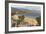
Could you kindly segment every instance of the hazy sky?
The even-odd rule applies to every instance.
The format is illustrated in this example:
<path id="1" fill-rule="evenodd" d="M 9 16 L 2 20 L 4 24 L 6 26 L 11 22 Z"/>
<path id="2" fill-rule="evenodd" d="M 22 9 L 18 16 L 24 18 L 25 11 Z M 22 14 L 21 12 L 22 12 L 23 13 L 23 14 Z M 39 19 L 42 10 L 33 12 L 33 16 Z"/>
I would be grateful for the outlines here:
<path id="1" fill-rule="evenodd" d="M 22 9 L 23 8 L 24 9 L 35 10 L 41 10 L 40 7 L 41 6 L 12 6 L 13 8 L 17 8 Z"/>

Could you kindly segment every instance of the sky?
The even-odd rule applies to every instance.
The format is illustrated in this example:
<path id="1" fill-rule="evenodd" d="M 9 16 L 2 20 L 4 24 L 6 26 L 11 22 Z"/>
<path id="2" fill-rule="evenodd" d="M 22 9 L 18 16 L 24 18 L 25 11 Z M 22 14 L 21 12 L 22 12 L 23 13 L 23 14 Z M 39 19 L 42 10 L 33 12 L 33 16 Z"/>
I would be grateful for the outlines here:
<path id="1" fill-rule="evenodd" d="M 41 6 L 11 6 L 14 8 L 24 9 L 33 10 L 41 10 L 40 7 Z"/>

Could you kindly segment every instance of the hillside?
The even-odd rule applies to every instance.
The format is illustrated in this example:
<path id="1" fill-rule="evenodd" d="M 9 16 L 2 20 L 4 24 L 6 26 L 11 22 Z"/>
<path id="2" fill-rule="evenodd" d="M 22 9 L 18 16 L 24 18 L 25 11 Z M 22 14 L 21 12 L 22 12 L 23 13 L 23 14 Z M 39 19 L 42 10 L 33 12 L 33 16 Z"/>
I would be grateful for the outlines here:
<path id="1" fill-rule="evenodd" d="M 12 8 L 12 13 L 21 14 L 33 13 L 32 12 L 31 10 L 24 9 Z"/>

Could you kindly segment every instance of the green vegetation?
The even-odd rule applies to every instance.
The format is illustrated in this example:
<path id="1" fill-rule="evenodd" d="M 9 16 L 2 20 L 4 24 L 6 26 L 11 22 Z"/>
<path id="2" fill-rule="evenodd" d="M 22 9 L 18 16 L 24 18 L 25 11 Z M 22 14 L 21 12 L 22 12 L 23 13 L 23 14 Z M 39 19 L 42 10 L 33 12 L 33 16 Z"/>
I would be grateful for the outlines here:
<path id="1" fill-rule="evenodd" d="M 18 16 L 21 21 L 23 21 L 25 17 L 24 16 L 23 14 L 22 16 Z"/>
<path id="2" fill-rule="evenodd" d="M 17 23 L 17 28 L 18 26 L 22 21 L 23 23 L 24 18 L 24 14 L 23 16 L 18 16 L 19 18 L 16 23 Z"/>
<path id="3" fill-rule="evenodd" d="M 36 20 L 38 21 L 39 27 L 41 24 L 41 16 L 37 17 Z"/>
<path id="4" fill-rule="evenodd" d="M 17 26 L 18 27 L 19 23 L 20 25 L 21 20 L 16 20 Z"/>

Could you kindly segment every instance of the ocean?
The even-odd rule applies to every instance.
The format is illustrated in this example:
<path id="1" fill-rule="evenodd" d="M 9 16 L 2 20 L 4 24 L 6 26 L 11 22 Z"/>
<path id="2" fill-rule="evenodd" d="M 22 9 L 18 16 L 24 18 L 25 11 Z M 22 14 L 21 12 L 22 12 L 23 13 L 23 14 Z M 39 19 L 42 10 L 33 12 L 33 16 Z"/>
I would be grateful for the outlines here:
<path id="1" fill-rule="evenodd" d="M 41 15 L 37 13 L 33 13 L 31 14 L 15 14 L 19 16 L 25 15 L 23 16 L 27 17 L 30 17 L 35 18 L 41 16 Z"/>

